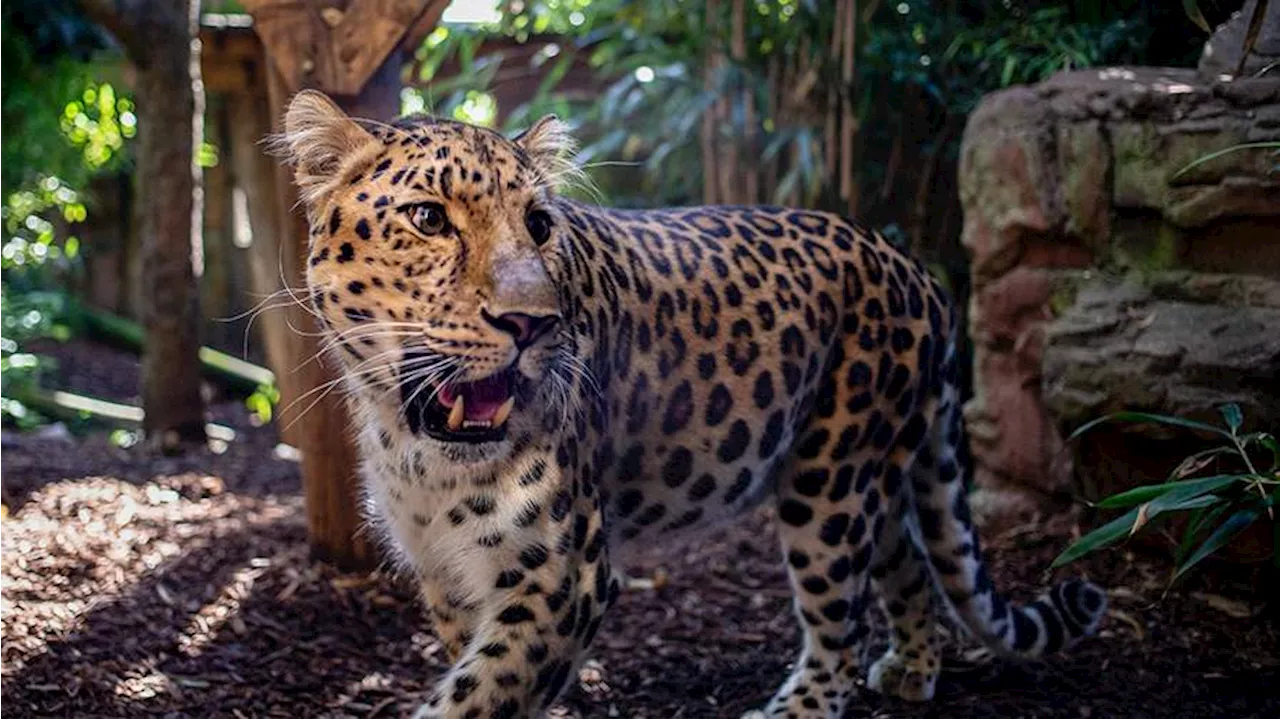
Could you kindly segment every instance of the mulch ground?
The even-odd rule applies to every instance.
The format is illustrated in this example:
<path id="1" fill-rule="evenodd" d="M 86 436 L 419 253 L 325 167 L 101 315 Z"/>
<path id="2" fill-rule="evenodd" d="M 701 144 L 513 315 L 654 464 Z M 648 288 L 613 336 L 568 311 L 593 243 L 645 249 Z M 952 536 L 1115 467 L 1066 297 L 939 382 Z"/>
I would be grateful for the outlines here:
<path id="1" fill-rule="evenodd" d="M 442 667 L 443 654 L 405 581 L 384 573 L 346 576 L 308 558 L 296 463 L 276 455 L 273 429 L 252 427 L 238 401 L 218 401 L 212 413 L 239 434 L 222 452 L 204 451 L 180 458 L 153 456 L 140 447 L 119 449 L 101 433 L 79 438 L 5 434 L 3 450 L 2 639 L 3 704 L 15 716 L 405 717 Z M 1204 574 L 1162 597 L 1167 566 L 1123 549 L 1098 555 L 1073 568 L 1111 589 L 1111 611 L 1100 636 L 1049 662 L 993 662 L 965 645 L 952 646 L 935 702 L 917 707 L 863 692 L 851 709 L 851 717 L 1280 717 L 1280 620 L 1246 572 Z M 734 717 L 764 702 L 784 676 L 798 646 L 798 630 L 767 511 L 691 543 L 646 551 L 628 570 L 635 577 L 658 578 L 657 587 L 625 591 L 557 714 L 587 717 Z M 1069 519 L 1060 518 L 991 536 L 986 547 L 995 579 L 1015 597 L 1026 598 L 1051 578 L 1044 570 L 1077 530 Z M 130 355 L 74 344 L 58 350 L 62 386 L 120 400 L 130 399 L 137 366 Z"/>

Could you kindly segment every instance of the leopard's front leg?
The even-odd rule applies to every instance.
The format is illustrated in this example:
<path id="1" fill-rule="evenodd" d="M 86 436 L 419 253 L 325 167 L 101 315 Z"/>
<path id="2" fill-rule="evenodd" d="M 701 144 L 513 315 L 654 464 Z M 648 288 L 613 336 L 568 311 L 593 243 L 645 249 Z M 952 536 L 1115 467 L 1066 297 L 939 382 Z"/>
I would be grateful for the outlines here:
<path id="1" fill-rule="evenodd" d="M 466 618 L 470 631 L 459 657 L 414 716 L 420 719 L 493 718 L 538 716 L 562 691 L 577 669 L 583 650 L 596 634 L 606 608 L 615 600 L 620 583 L 612 576 L 598 496 L 584 497 L 577 493 L 578 482 L 553 481 L 554 470 L 544 469 L 547 491 L 504 493 L 492 514 L 514 513 L 498 545 L 459 555 L 452 572 L 457 599 L 468 603 Z"/>
<path id="2" fill-rule="evenodd" d="M 444 649 L 448 661 L 452 664 L 458 662 L 472 638 L 476 619 L 476 608 L 457 592 L 449 593 L 450 581 L 444 577 L 431 577 L 420 582 L 420 593 L 430 617 L 433 630 Z"/>

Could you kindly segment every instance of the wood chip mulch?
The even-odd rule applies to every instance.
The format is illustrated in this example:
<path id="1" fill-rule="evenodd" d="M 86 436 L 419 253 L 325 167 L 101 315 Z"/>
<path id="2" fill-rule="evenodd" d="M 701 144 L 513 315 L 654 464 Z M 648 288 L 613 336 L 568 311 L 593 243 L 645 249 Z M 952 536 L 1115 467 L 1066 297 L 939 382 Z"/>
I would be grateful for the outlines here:
<path id="1" fill-rule="evenodd" d="M 241 436 L 221 453 L 202 452 L 176 459 L 115 447 L 101 434 L 79 439 L 4 434 L 3 476 L 6 507 L 0 556 L 2 704 L 15 716 L 405 717 L 443 666 L 443 654 L 405 580 L 384 574 L 345 575 L 309 559 L 296 463 L 273 455 L 274 431 L 250 426 L 235 403 L 220 403 L 215 412 Z M 963 643 L 951 647 L 936 699 L 929 705 L 913 706 L 861 692 L 850 717 L 1280 717 L 1280 624 L 1275 599 L 1247 582 L 1197 578 L 1162 597 L 1168 568 L 1122 549 L 1101 554 L 1074 567 L 1111 589 L 1111 610 L 1100 636 L 1049 662 L 1015 663 L 993 660 Z M 728 528 L 677 546 L 646 550 L 628 569 L 636 580 L 609 617 L 574 687 L 552 715 L 585 717 L 734 717 L 763 703 L 785 675 L 798 647 L 798 630 L 768 513 L 763 511 Z M 1077 529 L 1062 518 L 1009 531 L 988 541 L 987 551 L 997 583 L 1025 600 L 1052 577 L 1044 570 Z"/>

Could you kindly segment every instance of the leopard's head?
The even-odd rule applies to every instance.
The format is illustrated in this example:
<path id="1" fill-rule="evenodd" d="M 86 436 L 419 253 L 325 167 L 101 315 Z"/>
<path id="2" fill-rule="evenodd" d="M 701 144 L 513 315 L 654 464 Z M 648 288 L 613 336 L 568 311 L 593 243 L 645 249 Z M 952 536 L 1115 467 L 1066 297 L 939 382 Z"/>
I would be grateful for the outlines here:
<path id="1" fill-rule="evenodd" d="M 390 125 L 354 120 L 323 94 L 306 90 L 292 99 L 278 144 L 291 163 L 311 227 L 306 283 L 328 347 L 333 352 L 353 393 L 425 441 L 477 445 L 466 456 L 483 456 L 487 446 L 498 452 L 512 429 L 535 429 L 565 402 L 574 374 L 574 338 L 563 316 L 555 275 L 564 220 L 553 201 L 556 183 L 571 170 L 571 141 L 564 124 L 549 116 L 515 138 L 450 120 L 413 116 Z"/>

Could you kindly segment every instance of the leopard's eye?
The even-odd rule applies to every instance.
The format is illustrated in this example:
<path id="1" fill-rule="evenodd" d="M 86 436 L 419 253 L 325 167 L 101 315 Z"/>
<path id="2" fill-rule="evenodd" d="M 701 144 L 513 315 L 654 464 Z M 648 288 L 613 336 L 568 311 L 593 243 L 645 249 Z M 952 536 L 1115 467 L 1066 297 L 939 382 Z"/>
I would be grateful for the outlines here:
<path id="1" fill-rule="evenodd" d="M 550 215 L 546 212 L 542 210 L 531 210 L 526 217 L 526 226 L 532 238 L 537 245 L 541 246 L 549 239 L 552 225 L 552 221 Z"/>
<path id="2" fill-rule="evenodd" d="M 420 232 L 427 235 L 438 235 L 446 233 L 451 226 L 443 206 L 438 203 L 428 202 L 414 205 L 408 208 L 409 219 Z"/>

